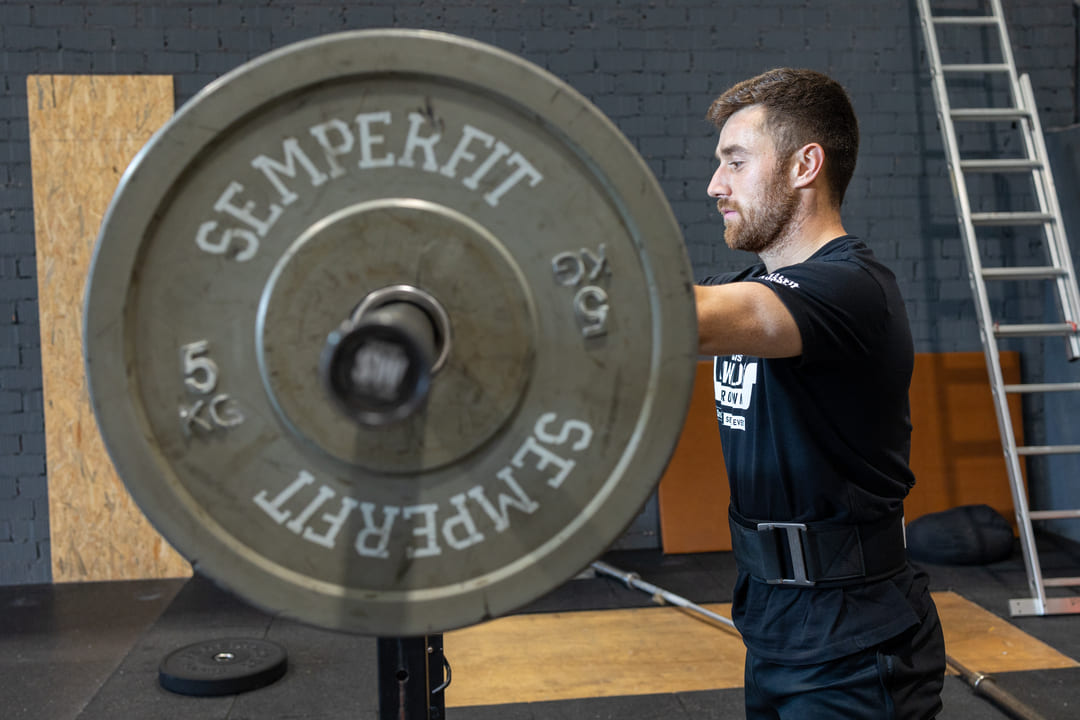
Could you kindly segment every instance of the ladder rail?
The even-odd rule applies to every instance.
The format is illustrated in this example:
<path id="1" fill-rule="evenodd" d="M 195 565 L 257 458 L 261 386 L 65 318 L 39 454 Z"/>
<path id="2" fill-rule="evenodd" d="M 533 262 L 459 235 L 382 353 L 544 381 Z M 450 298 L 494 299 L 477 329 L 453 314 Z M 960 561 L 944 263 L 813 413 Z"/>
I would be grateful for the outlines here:
<path id="1" fill-rule="evenodd" d="M 1020 85 L 1011 43 L 1006 26 L 1003 8 L 1001 0 L 989 0 L 993 22 L 997 34 L 999 46 L 1002 56 L 1002 62 L 1009 67 L 1008 75 L 1013 107 L 1027 107 L 1032 110 L 1033 107 L 1022 104 Z"/>
<path id="2" fill-rule="evenodd" d="M 1064 223 L 1043 134 L 1035 103 L 1034 95 L 1029 76 L 1025 73 L 1020 80 L 1020 89 L 1024 104 L 1030 109 L 1030 132 L 1024 133 L 1026 142 L 1030 142 L 1031 148 L 1029 155 L 1041 161 L 1041 168 L 1035 170 L 1035 188 L 1041 207 L 1048 208 L 1054 219 L 1053 223 L 1044 226 L 1046 242 L 1052 265 L 1065 269 L 1065 274 L 1057 278 L 1058 292 L 1063 301 L 1064 322 L 1073 324 L 1074 332 L 1068 338 L 1068 351 L 1070 360 L 1080 359 L 1080 335 L 1074 330 L 1080 317 L 1080 288 L 1075 281 L 1075 272 L 1065 233 Z"/>
<path id="3" fill-rule="evenodd" d="M 1035 551 L 1034 534 L 1011 419 L 996 339 L 992 332 L 993 322 L 988 300 L 966 184 L 961 167 L 957 140 L 952 120 L 952 111 L 944 76 L 933 16 L 928 0 L 917 0 L 929 63 L 939 123 L 943 134 L 949 173 L 961 228 L 979 325 L 990 378 L 995 409 L 1014 508 L 1030 589 L 1037 607 L 1044 608 L 1046 597 L 1038 555 Z M 991 0 L 996 14 L 1001 9 L 998 0 Z M 1001 16 L 994 14 L 1000 26 Z M 1010 49 L 1008 59 L 1012 66 Z"/>
<path id="4" fill-rule="evenodd" d="M 1018 74 L 1010 38 L 1008 34 L 1001 0 L 989 0 L 1003 62 L 1007 67 L 1013 107 L 1024 108 L 1028 114 L 1020 121 L 1027 157 L 1038 161 L 1039 167 L 1033 170 L 1033 183 L 1039 207 L 1049 210 L 1052 220 L 1043 225 L 1044 237 L 1051 264 L 1065 269 L 1066 275 L 1058 277 L 1056 282 L 1065 322 L 1075 325 L 1080 317 L 1080 291 L 1075 280 L 1075 272 L 1065 236 L 1064 224 L 1035 99 L 1029 75 Z M 1080 335 L 1075 332 L 1066 339 L 1070 361 L 1080 358 Z"/>

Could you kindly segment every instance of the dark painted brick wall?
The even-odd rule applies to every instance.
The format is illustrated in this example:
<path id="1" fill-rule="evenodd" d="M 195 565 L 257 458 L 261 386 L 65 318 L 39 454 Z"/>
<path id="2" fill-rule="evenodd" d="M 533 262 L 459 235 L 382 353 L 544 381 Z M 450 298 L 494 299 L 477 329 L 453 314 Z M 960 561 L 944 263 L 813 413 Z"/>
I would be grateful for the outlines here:
<path id="1" fill-rule="evenodd" d="M 594 101 L 634 142 L 660 180 L 683 227 L 690 256 L 700 274 L 742 266 L 752 258 L 728 252 L 719 240 L 721 225 L 703 191 L 712 169 L 713 131 L 700 119 L 711 98 L 742 78 L 781 64 L 810 67 L 830 73 L 849 88 L 862 122 L 863 142 L 859 166 L 845 204 L 848 230 L 868 238 L 901 279 L 919 352 L 980 349 L 914 2 L 871 2 L 867 0 L 672 0 L 668 2 L 491 0 L 447 2 L 292 2 L 127 0 L 4 2 L 0 5 L 0 584 L 49 581 L 50 572 L 40 352 L 25 81 L 31 73 L 147 73 L 175 75 L 178 105 L 218 76 L 250 58 L 296 40 L 339 30 L 388 26 L 438 29 L 462 34 L 520 54 L 559 75 Z M 1076 123 L 1075 32 L 1072 0 L 1005 0 L 1018 67 L 1031 74 L 1045 127 Z M 655 503 L 632 530 L 630 542 L 656 543 Z M 1029 291 L 1000 300 L 1028 314 L 1042 297 Z M 949 0 L 954 8 L 978 7 L 978 0 Z M 972 59 L 983 43 L 978 38 L 968 44 Z"/>

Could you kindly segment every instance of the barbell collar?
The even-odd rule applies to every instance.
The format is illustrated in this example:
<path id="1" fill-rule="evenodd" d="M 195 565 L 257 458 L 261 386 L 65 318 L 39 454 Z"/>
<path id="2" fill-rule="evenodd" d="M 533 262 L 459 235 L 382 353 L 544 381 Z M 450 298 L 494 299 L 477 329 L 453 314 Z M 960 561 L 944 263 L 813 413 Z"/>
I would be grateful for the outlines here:
<path id="1" fill-rule="evenodd" d="M 347 415 L 363 425 L 382 426 L 406 418 L 423 405 L 427 397 L 438 352 L 435 327 L 431 317 L 417 305 L 399 299 L 349 319 L 329 335 L 319 367 L 331 397 Z"/>

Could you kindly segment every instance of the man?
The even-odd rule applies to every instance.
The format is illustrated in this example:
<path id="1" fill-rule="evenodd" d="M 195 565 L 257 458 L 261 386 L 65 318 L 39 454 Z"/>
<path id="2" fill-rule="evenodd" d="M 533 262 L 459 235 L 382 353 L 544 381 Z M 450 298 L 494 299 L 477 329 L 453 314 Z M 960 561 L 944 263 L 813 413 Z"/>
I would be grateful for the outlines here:
<path id="1" fill-rule="evenodd" d="M 715 155 L 720 163 L 707 188 L 724 219 L 726 245 L 757 254 L 762 263 L 741 272 L 708 278 L 696 290 L 701 353 L 715 356 L 716 407 L 731 492 L 730 522 L 738 570 L 732 616 L 746 643 L 745 689 L 747 718 L 928 718 L 938 713 L 946 659 L 941 629 L 925 575 L 908 565 L 903 538 L 902 502 L 915 480 L 909 467 L 910 429 L 908 391 L 914 358 L 910 328 L 895 278 L 861 241 L 845 233 L 839 209 L 856 163 L 858 123 L 844 88 L 819 72 L 782 68 L 737 84 L 711 103 L 707 118 L 721 131 Z"/>

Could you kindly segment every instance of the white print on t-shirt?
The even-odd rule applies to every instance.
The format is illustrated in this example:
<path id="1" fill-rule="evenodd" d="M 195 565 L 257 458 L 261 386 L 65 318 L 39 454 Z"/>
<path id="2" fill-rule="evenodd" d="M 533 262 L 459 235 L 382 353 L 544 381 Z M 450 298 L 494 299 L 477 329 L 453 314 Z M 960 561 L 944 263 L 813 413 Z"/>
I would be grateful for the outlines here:
<path id="1" fill-rule="evenodd" d="M 717 414 L 718 420 L 725 426 L 740 430 L 745 430 L 746 421 L 744 416 L 734 414 L 717 410 Z"/>
<path id="2" fill-rule="evenodd" d="M 743 355 L 736 355 L 723 358 L 718 357 L 714 362 L 714 385 L 718 419 L 727 427 L 745 430 L 745 417 L 721 410 L 721 406 L 736 410 L 745 410 L 749 407 L 754 385 L 757 379 L 758 362 L 745 362 Z"/>
<path id="3" fill-rule="evenodd" d="M 764 280 L 793 288 L 798 288 L 800 284 L 789 279 L 784 276 L 777 273 L 772 273 L 763 277 Z"/>

